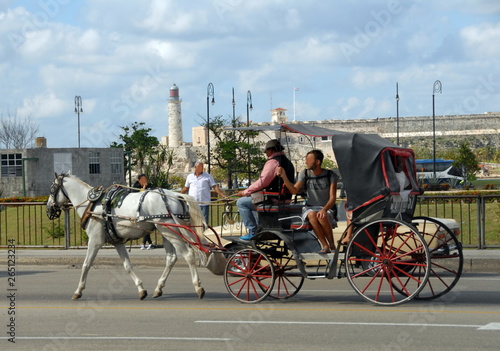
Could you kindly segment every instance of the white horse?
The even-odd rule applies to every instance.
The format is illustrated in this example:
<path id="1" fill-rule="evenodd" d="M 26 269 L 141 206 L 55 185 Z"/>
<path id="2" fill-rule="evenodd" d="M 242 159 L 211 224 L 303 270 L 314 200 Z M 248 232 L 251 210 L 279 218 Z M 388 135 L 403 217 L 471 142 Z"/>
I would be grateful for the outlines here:
<path id="1" fill-rule="evenodd" d="M 130 275 L 138 289 L 141 301 L 147 296 L 147 291 L 143 287 L 142 282 L 134 272 L 125 245 L 126 241 L 142 238 L 156 228 L 161 233 L 166 254 L 166 266 L 157 284 L 153 297 L 160 297 L 167 278 L 177 259 L 177 254 L 181 254 L 188 264 L 191 274 L 193 286 L 200 299 L 204 297 L 204 290 L 201 285 L 196 266 L 196 259 L 201 260 L 201 265 L 206 267 L 216 274 L 221 274 L 220 267 L 224 266 L 225 261 L 223 255 L 215 255 L 201 250 L 185 241 L 197 242 L 196 234 L 205 243 L 202 233 L 204 221 L 200 208 L 191 196 L 177 193 L 162 189 L 139 192 L 134 192 L 119 198 L 122 203 L 107 207 L 100 198 L 91 206 L 88 198 L 97 197 L 92 187 L 73 175 L 62 173 L 55 178 L 46 207 L 47 215 L 52 219 L 59 217 L 62 207 L 71 202 L 82 221 L 88 237 L 88 249 L 83 265 L 79 284 L 72 298 L 79 299 L 86 285 L 87 274 L 100 248 L 107 242 L 113 244 L 121 259 L 126 272 Z M 110 219 L 115 230 L 106 230 Z"/>

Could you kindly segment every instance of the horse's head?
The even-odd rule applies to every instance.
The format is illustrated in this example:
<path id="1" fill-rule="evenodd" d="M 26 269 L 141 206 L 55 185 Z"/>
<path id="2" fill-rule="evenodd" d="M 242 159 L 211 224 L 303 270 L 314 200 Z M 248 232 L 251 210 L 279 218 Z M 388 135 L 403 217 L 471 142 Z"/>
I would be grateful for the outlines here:
<path id="1" fill-rule="evenodd" d="M 49 219 L 53 220 L 60 217 L 62 208 L 69 202 L 70 202 L 69 197 L 63 185 L 64 181 L 64 177 L 69 175 L 62 173 L 59 175 L 55 174 L 55 179 L 51 186 L 50 191 L 50 195 L 46 205 L 46 213 Z"/>

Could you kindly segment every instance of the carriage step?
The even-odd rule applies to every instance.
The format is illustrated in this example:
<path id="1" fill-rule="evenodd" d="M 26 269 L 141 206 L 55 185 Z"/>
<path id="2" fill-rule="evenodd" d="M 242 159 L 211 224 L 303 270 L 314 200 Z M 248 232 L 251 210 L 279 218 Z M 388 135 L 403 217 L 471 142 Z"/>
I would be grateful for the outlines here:
<path id="1" fill-rule="evenodd" d="M 316 253 L 300 253 L 300 258 L 306 260 L 329 260 L 334 259 L 335 253 L 328 253 L 324 254 Z"/>
<path id="2" fill-rule="evenodd" d="M 313 280 L 318 279 L 322 279 L 327 278 L 327 275 L 319 275 L 316 273 L 312 274 L 309 274 L 305 277 L 308 279 Z"/>

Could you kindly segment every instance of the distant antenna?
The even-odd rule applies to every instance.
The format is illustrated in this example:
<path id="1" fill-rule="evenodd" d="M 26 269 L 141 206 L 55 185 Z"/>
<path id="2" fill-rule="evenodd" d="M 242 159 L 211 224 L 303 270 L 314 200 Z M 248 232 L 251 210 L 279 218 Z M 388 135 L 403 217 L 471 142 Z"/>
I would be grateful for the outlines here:
<path id="1" fill-rule="evenodd" d="M 293 90 L 293 119 L 294 123 L 296 121 L 295 104 L 295 92 L 299 90 L 299 88 L 294 87 Z"/>

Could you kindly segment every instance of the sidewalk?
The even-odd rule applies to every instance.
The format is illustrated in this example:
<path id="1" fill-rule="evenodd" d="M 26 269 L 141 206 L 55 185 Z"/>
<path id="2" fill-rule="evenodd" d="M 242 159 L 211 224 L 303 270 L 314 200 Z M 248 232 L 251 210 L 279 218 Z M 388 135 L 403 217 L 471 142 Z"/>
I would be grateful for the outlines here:
<path id="1" fill-rule="evenodd" d="M 76 268 L 80 268 L 84 260 L 87 249 L 17 249 L 15 255 L 16 265 L 40 265 L 44 266 L 53 265 L 61 265 Z M 464 264 L 463 271 L 470 273 L 500 273 L 500 249 L 488 249 L 484 250 L 470 249 L 464 249 Z M 163 248 L 159 248 L 148 250 L 142 250 L 137 246 L 133 246 L 129 254 L 132 264 L 136 266 L 164 267 L 165 263 L 165 252 Z M 103 248 L 99 252 L 94 262 L 94 266 L 105 265 L 114 265 L 121 266 L 121 261 L 115 249 L 113 248 Z M 6 267 L 8 260 L 8 251 L 5 249 L 0 251 L 0 265 Z M 177 265 L 186 266 L 185 262 L 180 256 Z"/>

